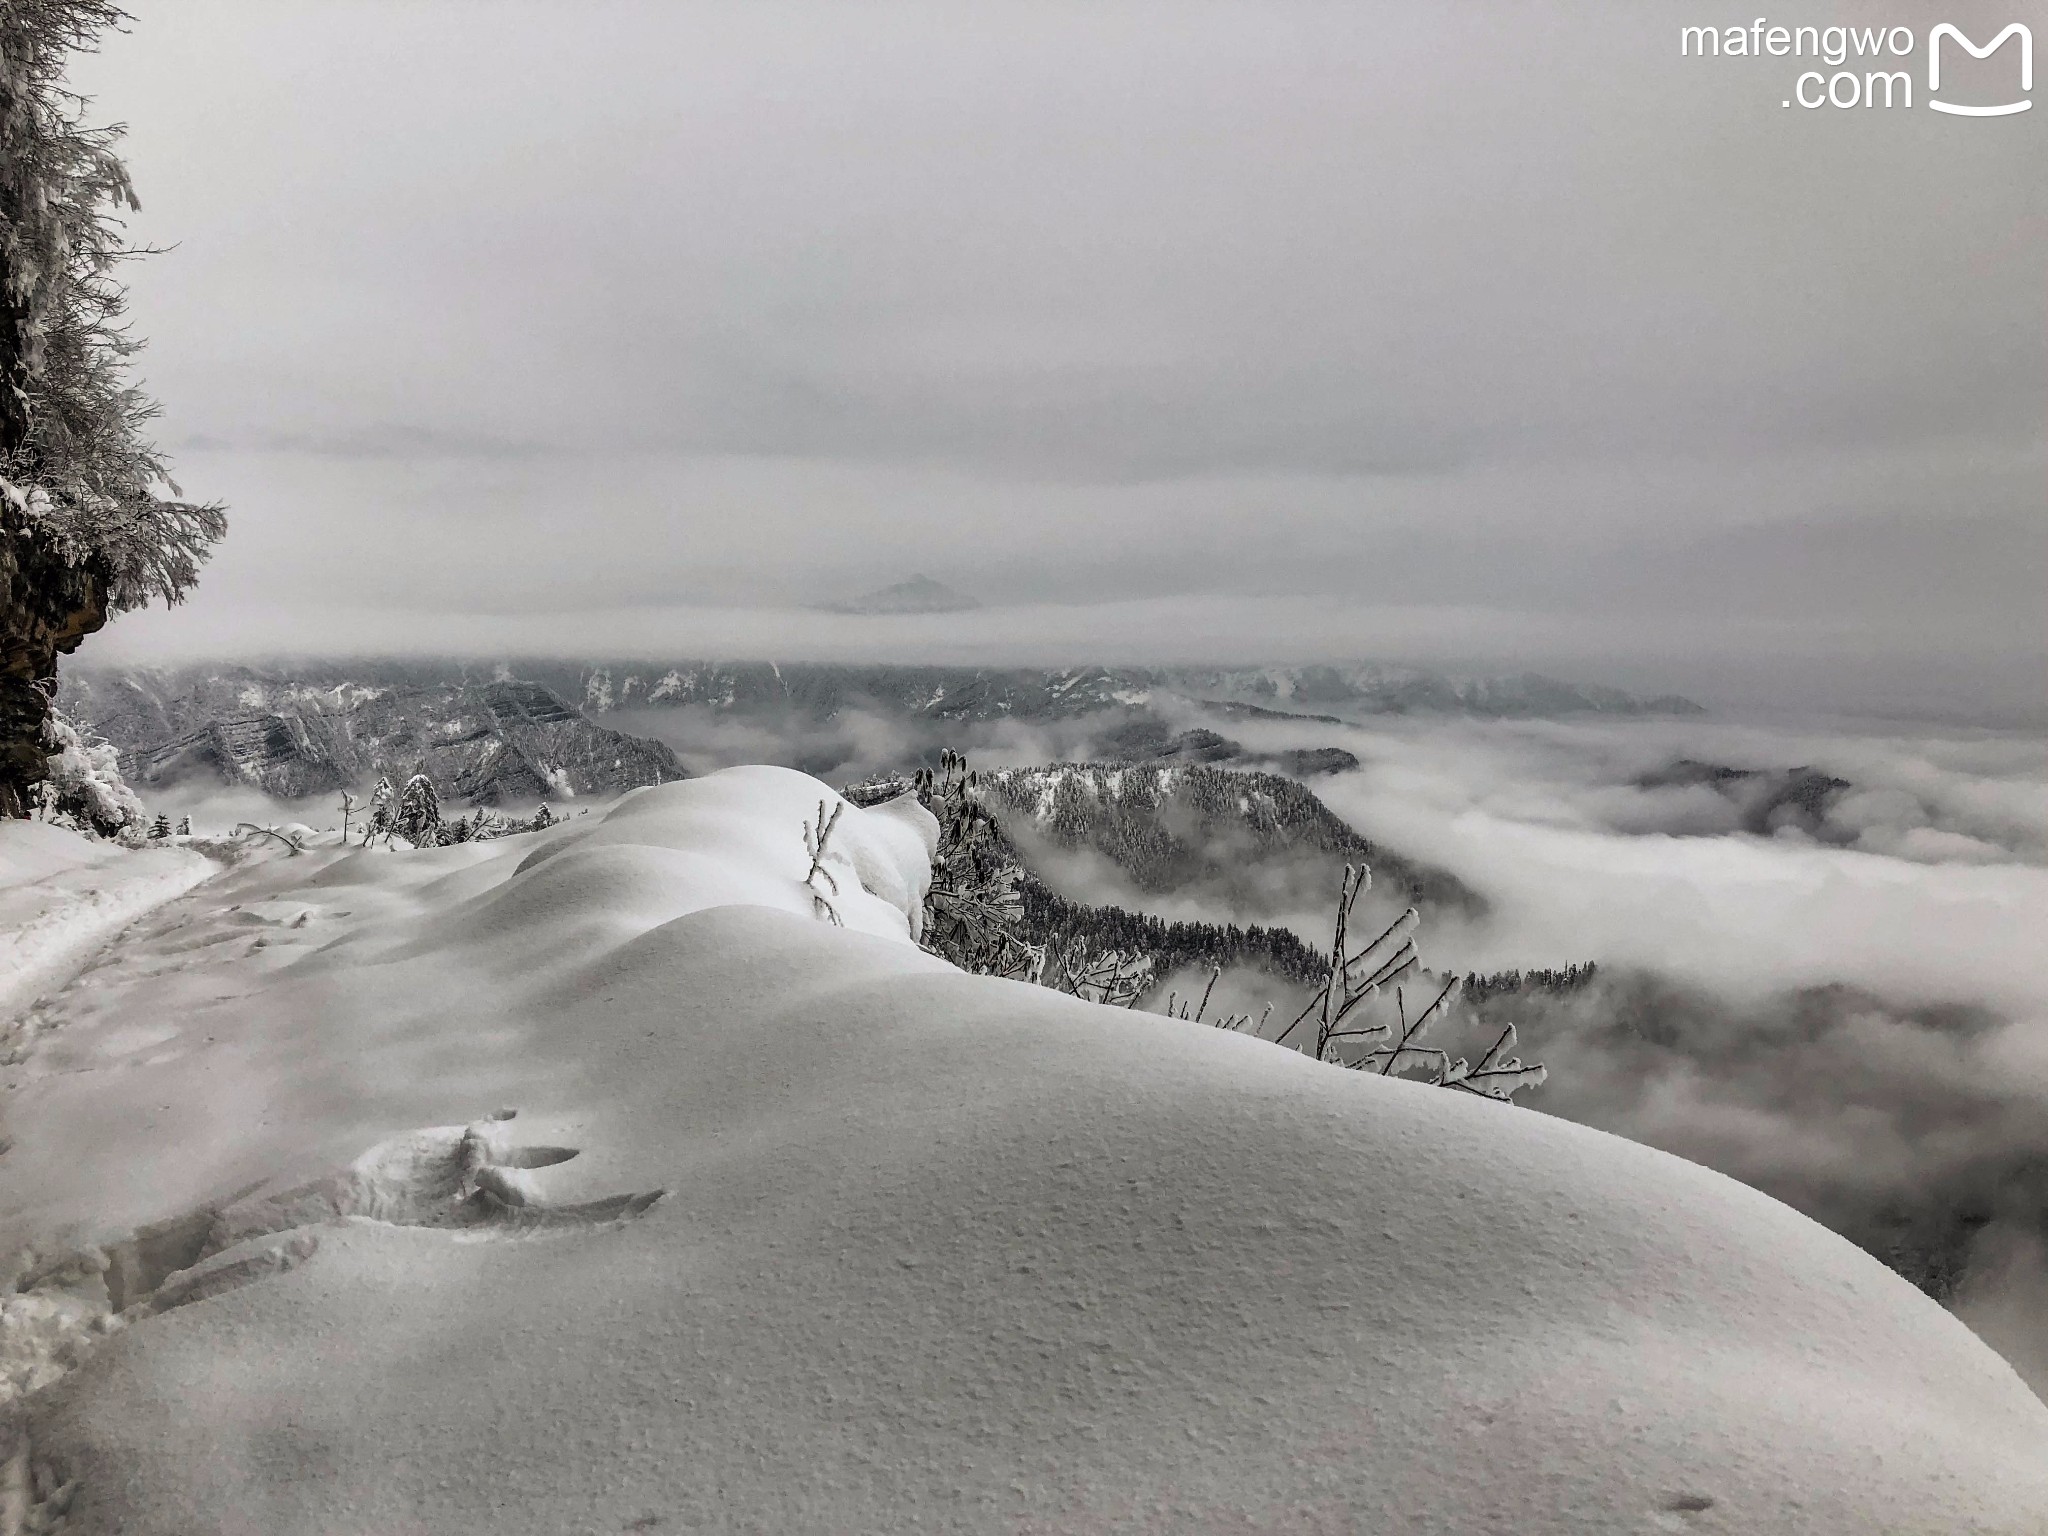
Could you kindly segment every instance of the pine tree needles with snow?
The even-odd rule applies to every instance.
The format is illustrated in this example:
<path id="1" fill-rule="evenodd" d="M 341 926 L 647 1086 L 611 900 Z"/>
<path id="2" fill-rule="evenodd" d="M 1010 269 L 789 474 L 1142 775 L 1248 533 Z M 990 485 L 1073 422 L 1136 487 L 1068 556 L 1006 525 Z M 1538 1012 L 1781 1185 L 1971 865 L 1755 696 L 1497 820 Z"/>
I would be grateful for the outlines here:
<path id="1" fill-rule="evenodd" d="M 0 8 L 0 495 L 74 565 L 95 565 L 106 579 L 107 609 L 115 614 L 155 599 L 180 601 L 226 525 L 219 505 L 184 502 L 146 430 L 159 409 L 130 379 L 130 363 L 141 345 L 122 324 L 127 292 L 113 275 L 120 262 L 142 252 L 129 245 L 119 214 L 140 207 L 125 168 L 113 151 L 120 130 L 85 124 L 85 100 L 62 83 L 68 59 L 129 18 L 108 0 L 7 0 Z"/>
<path id="2" fill-rule="evenodd" d="M 423 772 L 409 778 L 399 795 L 391 826 L 396 834 L 405 838 L 417 848 L 437 847 L 442 841 L 443 822 L 438 794 L 431 779 Z"/>

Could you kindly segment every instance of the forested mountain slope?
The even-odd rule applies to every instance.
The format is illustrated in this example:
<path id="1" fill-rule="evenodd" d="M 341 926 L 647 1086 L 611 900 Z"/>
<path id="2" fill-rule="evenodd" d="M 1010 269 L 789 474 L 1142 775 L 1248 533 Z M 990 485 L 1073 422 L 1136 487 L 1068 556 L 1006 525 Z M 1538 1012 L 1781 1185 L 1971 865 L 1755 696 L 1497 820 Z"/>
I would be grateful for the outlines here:
<path id="1" fill-rule="evenodd" d="M 1377 892 L 1408 904 L 1478 913 L 1484 900 L 1453 875 L 1370 843 L 1300 784 L 1278 775 L 1185 763 L 1172 765 L 1060 764 L 1028 769 L 995 769 L 982 774 L 982 797 L 1029 864 L 1040 850 L 1089 852 L 1108 860 L 1140 891 L 1155 894 L 1200 892 L 1220 897 L 1227 910 L 1281 912 L 1297 907 L 1303 894 L 1318 913 L 1332 899 L 1345 863 L 1370 863 Z"/>

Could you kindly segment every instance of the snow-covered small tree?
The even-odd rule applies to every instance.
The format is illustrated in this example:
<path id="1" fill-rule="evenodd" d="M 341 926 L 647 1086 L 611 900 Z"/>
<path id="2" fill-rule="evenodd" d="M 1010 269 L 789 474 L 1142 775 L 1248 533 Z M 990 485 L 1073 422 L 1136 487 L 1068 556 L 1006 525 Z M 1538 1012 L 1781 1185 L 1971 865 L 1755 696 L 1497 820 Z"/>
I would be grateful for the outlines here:
<path id="1" fill-rule="evenodd" d="M 120 774 L 118 749 L 103 740 L 87 737 L 59 710 L 52 708 L 44 723 L 44 742 L 48 755 L 48 777 L 39 788 L 45 814 L 106 837 L 113 837 L 130 828 L 140 828 L 146 821 L 144 807 Z"/>
<path id="2" fill-rule="evenodd" d="M 555 824 L 557 818 L 546 803 L 542 802 L 538 807 L 530 821 L 531 830 L 543 830 Z"/>
<path id="3" fill-rule="evenodd" d="M 393 821 L 393 829 L 416 847 L 430 847 L 440 844 L 443 824 L 437 791 L 431 779 L 425 773 L 417 773 L 409 779 L 400 793 Z"/>
<path id="4" fill-rule="evenodd" d="M 518 824 L 496 815 L 480 806 L 472 809 L 469 815 L 458 818 L 444 827 L 441 840 L 445 844 L 455 844 L 494 839 L 518 828 Z"/>
<path id="5" fill-rule="evenodd" d="M 181 817 L 176 827 L 175 836 L 190 836 L 193 830 L 190 815 Z"/>
<path id="6" fill-rule="evenodd" d="M 1017 930 L 1023 915 L 1022 871 L 994 819 L 974 797 L 979 782 L 963 754 L 943 751 L 939 770 L 921 769 L 913 783 L 920 800 L 936 819 L 941 829 L 925 906 L 922 946 L 968 971 L 1029 980 L 1044 964 L 1043 952 L 1023 942 Z"/>
<path id="7" fill-rule="evenodd" d="M 373 788 L 365 816 L 364 846 L 368 846 L 374 837 L 389 837 L 393 831 L 397 807 L 397 792 L 388 777 L 380 775 Z"/>

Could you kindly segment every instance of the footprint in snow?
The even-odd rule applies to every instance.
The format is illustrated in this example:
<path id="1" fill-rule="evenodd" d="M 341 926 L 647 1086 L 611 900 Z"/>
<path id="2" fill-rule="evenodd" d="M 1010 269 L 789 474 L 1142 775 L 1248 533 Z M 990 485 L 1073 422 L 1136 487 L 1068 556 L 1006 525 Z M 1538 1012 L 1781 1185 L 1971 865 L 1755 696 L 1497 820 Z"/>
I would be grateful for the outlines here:
<path id="1" fill-rule="evenodd" d="M 219 1211 L 215 1226 L 216 1241 L 240 1242 L 251 1236 L 352 1216 L 399 1225 L 454 1229 L 482 1236 L 510 1235 L 587 1226 L 636 1218 L 662 1197 L 665 1191 L 625 1194 L 577 1204 L 557 1205 L 548 1202 L 533 1173 L 575 1158 L 579 1148 L 511 1145 L 505 1128 L 516 1112 L 507 1110 L 468 1125 L 424 1128 L 378 1143 L 341 1172 L 279 1194 L 234 1202 Z"/>
<path id="2" fill-rule="evenodd" d="M 636 1219 L 664 1197 L 663 1189 L 560 1205 L 547 1198 L 534 1174 L 579 1155 L 574 1147 L 513 1145 L 506 1132 L 513 1110 L 471 1124 L 419 1129 L 376 1144 L 343 1170 L 283 1192 L 259 1195 L 254 1187 L 224 1204 L 211 1205 L 138 1230 L 125 1241 L 37 1266 L 38 1276 L 23 1278 L 22 1290 L 67 1262 L 99 1271 L 112 1313 L 132 1318 L 167 1311 L 290 1269 L 317 1250 L 320 1226 L 351 1219 L 448 1230 L 459 1240 L 480 1240 L 585 1230 Z"/>
<path id="3" fill-rule="evenodd" d="M 0 1267 L 0 1334 L 9 1344 L 0 1372 L 0 1408 L 61 1378 L 102 1338 L 148 1317 L 234 1290 L 290 1269 L 317 1251 L 320 1225 L 351 1219 L 451 1230 L 459 1241 L 585 1230 L 636 1219 L 666 1195 L 659 1190 L 562 1205 L 547 1200 L 533 1173 L 570 1160 L 578 1148 L 511 1145 L 504 1131 L 515 1112 L 507 1110 L 472 1125 L 424 1128 L 376 1144 L 346 1169 L 282 1193 L 258 1197 L 255 1185 L 236 1198 L 145 1227 L 106 1247 L 19 1253 Z M 57 1465 L 33 1454 L 18 1414 L 0 1412 L 0 1536 L 61 1531 L 76 1485 Z"/>

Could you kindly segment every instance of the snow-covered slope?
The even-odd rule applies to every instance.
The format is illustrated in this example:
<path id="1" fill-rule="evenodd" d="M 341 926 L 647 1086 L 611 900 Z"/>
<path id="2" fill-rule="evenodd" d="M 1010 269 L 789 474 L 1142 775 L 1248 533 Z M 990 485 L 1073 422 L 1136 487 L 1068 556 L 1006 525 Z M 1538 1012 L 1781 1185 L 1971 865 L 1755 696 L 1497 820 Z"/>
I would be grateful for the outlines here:
<path id="1" fill-rule="evenodd" d="M 802 828 L 832 792 L 786 770 L 742 770 L 651 790 L 550 833 L 411 854 L 316 852 L 239 869 L 162 912 L 71 1005 L 68 1046 L 97 1070 L 24 1077 L 12 1096 L 18 1146 L 0 1164 L 0 1238 L 39 1245 L 16 1289 L 131 1306 L 70 1377 L 30 1397 L 13 1447 L 25 1504 L 70 1508 L 71 1532 L 177 1533 L 1070 1530 L 1517 1532 L 2048 1530 L 2048 1411 L 1961 1324 L 1857 1250 L 1784 1207 L 1696 1166 L 1534 1113 L 1326 1067 L 1244 1037 L 956 973 L 908 941 L 929 824 L 908 807 L 844 812 L 827 850 L 844 927 L 820 914 Z"/>

